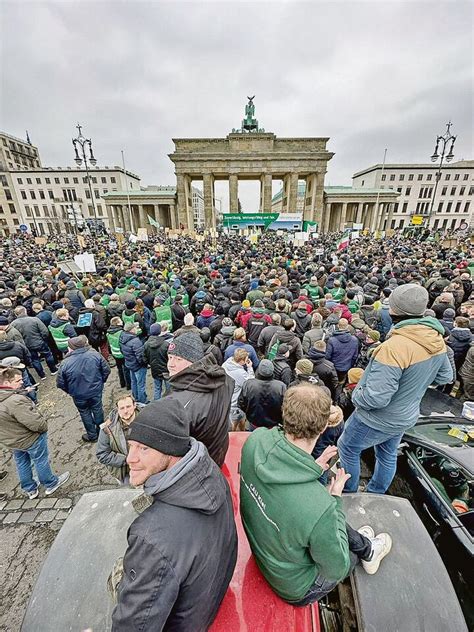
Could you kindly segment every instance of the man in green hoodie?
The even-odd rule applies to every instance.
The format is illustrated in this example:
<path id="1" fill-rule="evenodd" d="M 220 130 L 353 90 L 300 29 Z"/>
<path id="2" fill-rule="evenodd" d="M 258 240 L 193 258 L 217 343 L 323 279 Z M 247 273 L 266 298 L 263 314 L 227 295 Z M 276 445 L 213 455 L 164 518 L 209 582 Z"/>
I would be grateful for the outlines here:
<path id="1" fill-rule="evenodd" d="M 318 437 L 326 428 L 330 413 L 331 399 L 327 389 L 308 384 L 288 388 L 282 406 L 283 428 L 277 427 L 270 430 L 262 428 L 255 430 L 246 442 L 242 451 L 240 501 L 242 520 L 252 550 L 259 568 L 274 591 L 287 602 L 301 606 L 318 601 L 346 577 L 360 560 L 369 575 L 376 572 L 382 559 L 391 550 L 391 538 L 386 532 L 375 537 L 373 529 L 368 525 L 356 531 L 346 524 L 341 499 L 342 490 L 349 475 L 340 468 L 327 489 L 319 480 L 338 448 L 329 446 L 316 461 L 311 455 Z"/>

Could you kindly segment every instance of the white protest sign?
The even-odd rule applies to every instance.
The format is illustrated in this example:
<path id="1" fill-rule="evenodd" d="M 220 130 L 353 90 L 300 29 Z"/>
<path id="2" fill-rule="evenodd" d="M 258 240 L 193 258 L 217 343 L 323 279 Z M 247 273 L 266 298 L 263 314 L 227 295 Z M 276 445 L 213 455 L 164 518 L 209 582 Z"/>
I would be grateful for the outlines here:
<path id="1" fill-rule="evenodd" d="M 94 255 L 90 254 L 86 252 L 80 255 L 77 255 L 73 258 L 76 264 L 82 272 L 96 272 L 96 266 L 95 262 Z"/>

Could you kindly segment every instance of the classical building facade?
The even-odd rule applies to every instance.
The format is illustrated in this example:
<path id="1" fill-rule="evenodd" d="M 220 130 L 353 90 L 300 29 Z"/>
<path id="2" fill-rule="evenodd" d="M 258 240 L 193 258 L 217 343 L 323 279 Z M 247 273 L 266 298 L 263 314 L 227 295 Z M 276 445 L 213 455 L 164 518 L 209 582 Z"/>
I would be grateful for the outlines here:
<path id="1" fill-rule="evenodd" d="M 353 176 L 353 186 L 360 189 L 373 188 L 395 191 L 398 195 L 398 199 L 395 203 L 392 222 L 394 228 L 401 228 L 410 225 L 412 215 L 423 215 L 425 224 L 434 229 L 458 228 L 465 223 L 473 227 L 474 221 L 474 160 L 462 160 L 443 165 L 435 195 L 436 176 L 440 166 L 435 164 L 378 164 L 356 172 Z"/>
<path id="2" fill-rule="evenodd" d="M 111 231 L 136 232 L 137 228 L 151 228 L 148 217 L 151 218 L 161 226 L 173 229 L 177 228 L 176 201 L 176 188 L 172 186 L 149 186 L 149 187 L 128 191 L 124 190 L 112 191 L 102 195 L 106 205 L 109 226 Z"/>
<path id="3" fill-rule="evenodd" d="M 362 224 L 364 229 L 375 230 L 385 230 L 393 227 L 393 216 L 394 208 L 398 195 L 396 191 L 377 189 L 329 186 L 324 188 L 324 210 L 319 228 L 321 232 L 331 232 L 343 230 L 347 226 L 354 223 Z M 306 197 L 306 183 L 299 183 L 296 210 L 303 211 Z M 272 198 L 272 212 L 283 212 L 283 189 Z"/>

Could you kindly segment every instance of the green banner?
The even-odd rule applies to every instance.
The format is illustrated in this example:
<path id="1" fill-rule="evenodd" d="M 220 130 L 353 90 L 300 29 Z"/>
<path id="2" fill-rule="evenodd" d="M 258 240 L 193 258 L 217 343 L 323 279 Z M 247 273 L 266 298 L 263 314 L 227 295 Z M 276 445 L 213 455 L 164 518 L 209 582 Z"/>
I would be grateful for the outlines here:
<path id="1" fill-rule="evenodd" d="M 265 229 L 274 222 L 278 220 L 279 213 L 260 213 L 252 214 L 239 213 L 235 214 L 223 214 L 223 223 L 225 227 L 230 227 L 237 224 L 239 228 L 244 228 L 248 226 L 259 226 L 263 225 Z"/>

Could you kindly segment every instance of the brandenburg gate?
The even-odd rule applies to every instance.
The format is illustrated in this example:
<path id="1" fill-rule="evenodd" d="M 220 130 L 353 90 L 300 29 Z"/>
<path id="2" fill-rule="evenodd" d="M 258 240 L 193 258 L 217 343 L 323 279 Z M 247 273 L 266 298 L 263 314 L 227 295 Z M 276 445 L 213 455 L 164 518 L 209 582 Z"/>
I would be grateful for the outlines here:
<path id="1" fill-rule="evenodd" d="M 254 97 L 249 97 L 240 129 L 234 129 L 224 138 L 173 139 L 175 150 L 169 157 L 174 164 L 177 181 L 177 212 L 179 224 L 192 230 L 194 226 L 192 203 L 192 182 L 198 180 L 203 182 L 204 207 L 206 228 L 215 229 L 216 223 L 214 183 L 218 180 L 226 180 L 229 184 L 230 213 L 238 213 L 238 180 L 260 180 L 260 197 L 259 212 L 269 213 L 272 209 L 272 180 L 283 180 L 282 212 L 297 212 L 298 181 L 306 181 L 303 209 L 304 220 L 316 221 L 321 224 L 324 201 L 324 180 L 328 162 L 334 154 L 326 150 L 327 138 L 279 138 L 259 127 L 255 114 Z"/>

